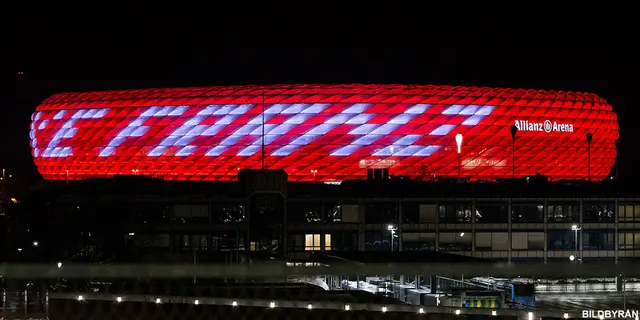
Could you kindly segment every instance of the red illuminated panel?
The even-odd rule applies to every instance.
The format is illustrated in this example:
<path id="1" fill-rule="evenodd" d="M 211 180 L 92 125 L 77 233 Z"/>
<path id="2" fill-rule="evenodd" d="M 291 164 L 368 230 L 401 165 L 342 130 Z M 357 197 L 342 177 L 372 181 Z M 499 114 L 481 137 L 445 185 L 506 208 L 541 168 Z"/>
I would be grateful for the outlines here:
<path id="1" fill-rule="evenodd" d="M 617 117 L 606 101 L 592 94 L 566 92 L 464 87 L 381 85 L 281 85 L 135 90 L 57 94 L 44 101 L 32 116 L 31 131 L 31 148 L 38 170 L 47 180 L 76 180 L 94 177 L 109 177 L 120 174 L 138 174 L 173 180 L 235 180 L 239 169 L 260 169 L 263 156 L 266 169 L 285 169 L 293 181 L 337 181 L 366 178 L 366 168 L 389 168 L 391 174 L 406 175 L 421 179 L 458 176 L 458 155 L 455 136 L 459 134 L 463 136 L 460 157 L 461 175 L 476 180 L 494 180 L 501 177 L 511 177 L 513 168 L 510 126 L 518 125 L 515 152 L 515 175 L 519 177 L 541 174 L 556 180 L 586 179 L 588 174 L 587 132 L 593 135 L 591 146 L 591 180 L 602 180 L 608 175 L 616 157 L 615 141 L 618 137 Z"/>

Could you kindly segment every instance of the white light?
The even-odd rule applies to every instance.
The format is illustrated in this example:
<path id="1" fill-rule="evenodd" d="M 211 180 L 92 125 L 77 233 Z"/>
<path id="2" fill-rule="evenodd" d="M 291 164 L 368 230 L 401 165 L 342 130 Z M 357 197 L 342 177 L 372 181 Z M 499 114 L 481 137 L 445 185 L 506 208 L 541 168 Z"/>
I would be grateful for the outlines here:
<path id="1" fill-rule="evenodd" d="M 388 225 L 388 230 L 394 230 L 395 229 L 393 225 Z"/>
<path id="2" fill-rule="evenodd" d="M 276 304 L 275 306 L 275 301 L 274 303 L 273 301 L 269 303 L 269 307 L 271 308 L 275 308 Z"/>
<path id="3" fill-rule="evenodd" d="M 350 309 L 350 305 L 345 305 L 344 307 L 345 311 L 349 311 Z"/>
<path id="4" fill-rule="evenodd" d="M 572 225 L 571 230 L 575 231 L 578 230 L 578 226 L 576 225 Z"/>
<path id="5" fill-rule="evenodd" d="M 497 311 L 496 310 L 492 310 L 491 315 L 493 316 L 497 316 Z"/>
<path id="6" fill-rule="evenodd" d="M 387 307 L 385 306 L 384 305 L 381 309 L 381 311 L 384 312 L 382 313 L 387 312 Z"/>
<path id="7" fill-rule="evenodd" d="M 463 237 L 465 233 L 463 231 L 461 234 L 460 232 L 460 237 Z"/>
<path id="8" fill-rule="evenodd" d="M 574 255 L 570 255 L 569 259 L 570 261 L 574 261 L 575 260 L 575 256 Z"/>
<path id="9" fill-rule="evenodd" d="M 461 153 L 461 147 L 463 139 L 463 138 L 462 134 L 457 134 L 455 137 L 456 142 L 457 146 L 457 152 L 460 153 Z"/>
<path id="10" fill-rule="evenodd" d="M 61 268 L 63 264 L 61 263 L 63 262 L 58 262 L 57 265 L 58 268 Z"/>
<path id="11" fill-rule="evenodd" d="M 32 243 L 34 247 L 36 247 L 40 244 L 39 243 L 38 241 L 33 241 L 33 243 Z"/>
<path id="12" fill-rule="evenodd" d="M 528 318 L 529 320 L 533 320 L 533 312 L 528 312 Z"/>
<path id="13" fill-rule="evenodd" d="M 19 251 L 17 252 L 20 252 L 24 249 L 21 248 L 16 249 Z"/>
<path id="14" fill-rule="evenodd" d="M 83 301 L 84 299 L 85 298 L 81 295 L 78 295 L 77 300 L 79 301 Z"/>
<path id="15" fill-rule="evenodd" d="M 159 298 L 158 297 L 155 301 L 156 304 L 160 304 L 161 303 L 161 299 Z"/>
<path id="16" fill-rule="evenodd" d="M 458 309 L 456 309 L 455 312 L 456 315 L 460 315 L 461 311 Z"/>
<path id="17" fill-rule="evenodd" d="M 238 305 L 237 301 L 232 301 L 232 306 L 235 307 Z"/>
<path id="18" fill-rule="evenodd" d="M 569 318 L 569 314 L 568 313 L 564 313 L 563 316 L 564 319 L 568 319 Z"/>
<path id="19" fill-rule="evenodd" d="M 130 231 L 129 236 L 133 236 L 136 234 L 132 232 L 131 233 Z"/>
<path id="20" fill-rule="evenodd" d="M 419 314 L 424 314 L 425 313 L 423 308 L 420 308 L 418 311 Z"/>
<path id="21" fill-rule="evenodd" d="M 196 299 L 194 302 L 195 305 L 199 305 L 199 300 Z"/>
<path id="22" fill-rule="evenodd" d="M 308 304 L 307 308 L 310 310 L 313 308 L 312 304 Z"/>
<path id="23" fill-rule="evenodd" d="M 117 297 L 116 300 L 118 303 L 122 302 L 122 297 Z"/>

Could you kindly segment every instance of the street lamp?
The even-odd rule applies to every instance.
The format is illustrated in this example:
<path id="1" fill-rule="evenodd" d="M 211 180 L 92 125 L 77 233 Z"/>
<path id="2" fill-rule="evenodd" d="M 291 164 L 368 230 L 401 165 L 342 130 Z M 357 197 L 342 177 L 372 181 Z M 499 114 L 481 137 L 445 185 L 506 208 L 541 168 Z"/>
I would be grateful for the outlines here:
<path id="1" fill-rule="evenodd" d="M 575 250 L 576 256 L 578 253 L 578 231 L 582 229 L 576 225 L 572 225 L 571 230 L 574 231 L 575 247 L 574 252 Z M 573 262 L 573 259 L 572 260 Z"/>
<path id="2" fill-rule="evenodd" d="M 390 244 L 391 252 L 393 252 L 393 245 L 395 232 L 397 229 L 394 225 L 390 224 L 389 226 L 388 224 L 387 230 L 391 231 L 390 232 Z"/>
<path id="3" fill-rule="evenodd" d="M 63 264 L 61 263 L 63 262 L 58 262 L 57 265 L 58 268 L 61 268 Z"/>
<path id="4" fill-rule="evenodd" d="M 458 178 L 462 177 L 461 176 L 461 148 L 463 140 L 463 138 L 462 134 L 456 134 L 455 138 L 457 146 L 458 160 Z"/>
<path id="5" fill-rule="evenodd" d="M 311 172 L 313 174 L 314 182 L 316 181 L 316 175 L 318 171 L 319 170 L 312 169 Z"/>
<path id="6" fill-rule="evenodd" d="M 33 241 L 32 245 L 34 246 L 32 247 L 38 247 L 39 246 L 39 242 L 37 241 Z"/>

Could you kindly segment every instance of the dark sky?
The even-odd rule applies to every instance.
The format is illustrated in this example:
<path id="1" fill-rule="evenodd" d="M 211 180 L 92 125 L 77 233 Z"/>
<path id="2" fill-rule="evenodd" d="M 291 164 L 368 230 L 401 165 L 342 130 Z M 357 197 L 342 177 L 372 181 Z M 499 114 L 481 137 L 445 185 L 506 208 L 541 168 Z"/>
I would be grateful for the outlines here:
<path id="1" fill-rule="evenodd" d="M 214 7 L 169 7 L 157 13 L 147 7 L 119 6 L 95 8 L 89 11 L 76 8 L 21 8 L 9 11 L 9 28 L 4 28 L 2 66 L 2 114 L 0 118 L 0 165 L 29 178 L 36 176 L 29 149 L 28 129 L 30 115 L 41 100 L 56 92 L 108 89 L 266 83 L 402 83 L 493 86 L 593 92 L 608 100 L 618 114 L 621 131 L 620 174 L 628 179 L 640 177 L 640 171 L 635 166 L 640 157 L 635 151 L 638 138 L 635 122 L 639 113 L 635 104 L 639 68 L 635 19 L 630 8 L 597 8 L 590 10 L 536 4 L 535 9 L 525 3 L 506 6 L 467 8 L 463 2 L 456 2 L 452 8 L 434 7 L 392 7 L 389 1 L 383 7 L 367 6 L 347 8 L 342 4 L 308 2 L 288 10 L 247 3 L 242 8 Z"/>

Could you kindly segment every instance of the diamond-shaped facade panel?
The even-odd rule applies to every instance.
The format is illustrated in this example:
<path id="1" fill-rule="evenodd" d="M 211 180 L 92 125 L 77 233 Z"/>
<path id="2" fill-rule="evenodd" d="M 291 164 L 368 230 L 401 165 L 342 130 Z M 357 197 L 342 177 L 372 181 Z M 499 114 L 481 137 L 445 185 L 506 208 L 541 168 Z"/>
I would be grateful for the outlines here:
<path id="1" fill-rule="evenodd" d="M 172 180 L 235 180 L 239 169 L 261 169 L 264 160 L 265 169 L 285 169 L 293 181 L 337 181 L 366 178 L 367 168 L 388 168 L 391 174 L 422 178 L 463 176 L 476 180 L 492 180 L 503 177 L 511 177 L 515 158 L 515 175 L 519 177 L 540 174 L 555 180 L 587 179 L 589 173 L 589 149 L 592 181 L 605 179 L 614 165 L 618 135 L 617 117 L 606 101 L 592 94 L 552 91 L 418 85 L 274 85 L 134 90 L 57 94 L 44 101 L 31 117 L 31 148 L 38 170 L 47 180 L 72 180 L 128 174 L 152 176 Z M 516 125 L 515 154 L 510 131 L 511 125 Z M 459 155 L 456 140 L 458 134 L 463 136 Z M 587 132 L 593 135 L 590 149 L 586 139 Z"/>

